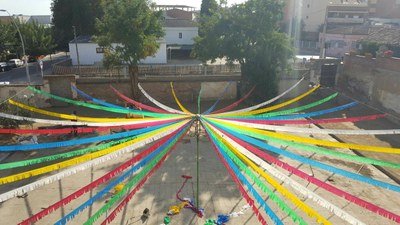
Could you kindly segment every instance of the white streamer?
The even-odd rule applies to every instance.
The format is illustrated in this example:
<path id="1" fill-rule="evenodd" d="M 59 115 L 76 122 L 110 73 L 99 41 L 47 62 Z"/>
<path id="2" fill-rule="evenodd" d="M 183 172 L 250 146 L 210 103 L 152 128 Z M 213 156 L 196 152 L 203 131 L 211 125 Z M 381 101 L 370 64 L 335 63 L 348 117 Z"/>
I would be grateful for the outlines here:
<path id="1" fill-rule="evenodd" d="M 381 135 L 396 134 L 400 134 L 400 129 L 377 130 L 352 130 L 330 129 L 322 129 L 308 128 L 304 128 L 285 126 L 270 125 L 253 123 L 244 122 L 218 119 L 214 119 L 216 120 L 223 121 L 227 123 L 253 128 L 266 130 L 279 131 L 297 133 L 307 133 L 320 134 L 324 134 L 359 135 Z"/>
<path id="2" fill-rule="evenodd" d="M 182 111 L 171 108 L 159 102 L 153 98 L 141 87 L 140 83 L 138 83 L 138 86 L 140 90 L 143 94 L 147 98 L 153 103 L 159 107 L 169 112 L 173 113 L 184 114 L 188 114 Z"/>

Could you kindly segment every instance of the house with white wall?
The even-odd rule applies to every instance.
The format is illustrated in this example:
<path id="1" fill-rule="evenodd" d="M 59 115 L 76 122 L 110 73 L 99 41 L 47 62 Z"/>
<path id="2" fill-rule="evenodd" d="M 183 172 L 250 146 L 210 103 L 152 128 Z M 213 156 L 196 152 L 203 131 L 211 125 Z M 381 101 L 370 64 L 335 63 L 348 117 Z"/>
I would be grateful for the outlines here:
<path id="1" fill-rule="evenodd" d="M 162 5 L 162 7 L 156 9 L 164 10 L 164 23 L 163 27 L 165 35 L 162 39 L 158 41 L 160 46 L 157 52 L 154 56 L 150 56 L 140 62 L 144 64 L 166 64 L 168 59 L 175 57 L 179 58 L 184 57 L 189 57 L 190 53 L 194 46 L 194 37 L 198 36 L 198 28 L 195 21 L 197 13 L 194 8 L 189 6 L 176 5 Z M 100 64 L 102 61 L 104 56 L 103 49 L 88 36 L 79 36 L 76 41 L 72 39 L 69 44 L 70 57 L 71 57 L 73 65 L 78 65 L 78 59 L 77 48 L 79 55 L 79 61 L 80 65 L 89 65 Z"/>

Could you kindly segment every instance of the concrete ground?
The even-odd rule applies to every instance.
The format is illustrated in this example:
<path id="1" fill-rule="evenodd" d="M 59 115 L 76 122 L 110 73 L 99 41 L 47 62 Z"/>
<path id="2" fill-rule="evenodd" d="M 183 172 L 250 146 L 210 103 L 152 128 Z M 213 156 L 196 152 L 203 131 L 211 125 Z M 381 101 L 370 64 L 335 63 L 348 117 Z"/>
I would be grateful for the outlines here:
<path id="1" fill-rule="evenodd" d="M 182 141 L 171 154 L 160 169 L 156 171 L 153 175 L 133 198 L 128 205 L 111 224 L 132 225 L 137 225 L 141 224 L 156 225 L 162 224 L 169 207 L 180 203 L 175 196 L 183 181 L 180 175 L 189 175 L 194 177 L 184 188 L 181 195 L 183 197 L 194 198 L 196 191 L 196 138 L 188 135 Z M 206 219 L 216 219 L 218 214 L 226 214 L 239 211 L 247 204 L 241 195 L 236 185 L 220 161 L 214 149 L 206 138 L 202 137 L 200 141 L 200 163 L 199 174 L 200 206 L 205 209 L 205 218 L 198 218 L 190 209 L 185 209 L 179 214 L 171 218 L 171 224 L 184 225 L 203 225 Z M 15 198 L 0 204 L 0 218 L 7 218 L 7 224 L 16 224 L 94 180 L 121 163 L 129 159 L 136 152 L 124 156 L 88 170 L 32 191 L 24 198 Z M 282 160 L 317 178 L 388 210 L 400 216 L 400 194 L 398 193 L 359 182 L 308 166 L 281 156 L 277 156 Z M 280 169 L 281 171 L 350 214 L 367 224 L 396 224 L 391 221 L 334 195 L 314 185 L 302 180 Z M 390 183 L 395 184 L 392 180 L 373 166 L 336 159 L 295 149 L 290 147 L 286 150 L 344 169 Z M 86 200 L 100 189 L 91 192 L 47 216 L 36 224 L 52 224 Z M 347 223 L 316 203 L 284 184 L 286 188 L 307 204 L 311 206 L 333 224 L 345 224 Z M 260 224 L 250 208 L 241 216 L 232 218 L 227 224 L 235 224 L 246 225 Z M 104 198 L 75 218 L 70 224 L 82 224 L 102 206 L 108 198 Z M 368 143 L 373 140 L 379 141 L 379 144 L 400 148 L 400 142 L 395 134 L 384 138 L 368 136 Z M 288 217 L 265 195 L 261 195 L 282 220 L 285 224 L 296 224 Z M 5 161 L 13 161 L 49 153 L 37 153 L 17 153 L 8 157 Z M 0 186 L 0 194 L 37 178 Z M 310 224 L 318 224 L 310 218 L 298 208 L 286 200 L 284 201 Z M 146 208 L 150 209 L 150 216 L 146 221 L 141 220 L 142 211 Z M 326 135 L 314 135 L 314 138 L 336 141 L 333 137 Z M 369 112 L 363 108 L 361 114 L 368 115 L 376 113 L 371 108 Z M 360 128 L 360 124 L 347 124 L 343 125 L 354 129 Z M 2 171 L 0 176 L 16 173 L 16 169 L 8 172 Z M 274 224 L 264 212 L 260 209 L 269 224 Z M 60 108 L 54 110 L 70 112 L 70 108 Z M 338 151 L 354 154 L 351 150 L 342 149 Z M 391 161 L 400 163 L 397 157 L 390 160 Z M 364 137 L 359 137 L 359 142 L 363 143 Z M 360 108 L 355 108 L 351 110 L 359 112 Z M 81 114 L 94 114 L 88 111 Z M 1 219 L 0 224 L 4 224 L 5 220 Z M 393 172 L 398 176 L 399 170 Z M 320 99 L 322 95 L 313 97 Z M 352 137 L 352 141 L 357 141 L 356 138 Z M 387 125 L 382 121 L 382 126 Z M 338 130 L 342 125 L 337 125 Z M 378 129 L 374 123 L 374 129 Z M 310 134 L 299 134 L 305 136 Z M 66 151 L 71 149 L 59 150 Z"/>

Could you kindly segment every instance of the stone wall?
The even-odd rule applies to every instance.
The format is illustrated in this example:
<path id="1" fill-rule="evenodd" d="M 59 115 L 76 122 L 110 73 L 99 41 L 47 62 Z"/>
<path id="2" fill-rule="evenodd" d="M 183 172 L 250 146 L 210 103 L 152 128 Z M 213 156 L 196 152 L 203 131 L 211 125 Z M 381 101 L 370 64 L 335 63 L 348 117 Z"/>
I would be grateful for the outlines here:
<path id="1" fill-rule="evenodd" d="M 352 55 L 346 55 L 344 61 L 344 67 L 337 80 L 336 88 L 355 98 L 368 104 L 385 110 L 400 115 L 400 58 L 374 58 Z"/>

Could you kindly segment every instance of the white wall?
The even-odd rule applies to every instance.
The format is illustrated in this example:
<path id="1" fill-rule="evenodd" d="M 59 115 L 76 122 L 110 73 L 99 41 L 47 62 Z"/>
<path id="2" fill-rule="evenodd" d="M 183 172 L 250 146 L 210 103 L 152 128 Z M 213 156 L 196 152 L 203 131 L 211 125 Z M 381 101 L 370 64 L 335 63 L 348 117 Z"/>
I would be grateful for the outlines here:
<path id="1" fill-rule="evenodd" d="M 198 28 L 196 27 L 165 27 L 165 36 L 166 44 L 169 45 L 175 45 L 173 44 L 180 45 L 193 45 L 194 43 L 193 38 L 197 36 L 198 36 Z M 179 38 L 179 33 L 182 33 L 182 38 Z"/>
<path id="2" fill-rule="evenodd" d="M 101 53 L 96 53 L 96 48 L 98 48 L 99 47 L 97 43 L 78 43 L 78 48 L 80 63 L 82 65 L 92 65 L 96 63 L 101 62 L 103 58 L 103 54 Z M 72 64 L 77 66 L 77 59 L 76 48 L 75 43 L 69 43 L 69 46 L 70 56 L 72 60 Z"/>
<path id="3" fill-rule="evenodd" d="M 145 59 L 140 61 L 140 63 L 147 64 L 166 64 L 167 62 L 167 55 L 166 44 L 165 42 L 161 42 L 158 50 L 154 56 L 150 56 Z"/>
<path id="4" fill-rule="evenodd" d="M 98 43 L 78 43 L 78 48 L 80 63 L 80 65 L 93 65 L 102 62 L 104 55 L 103 53 L 97 53 L 95 48 L 99 48 Z M 167 63 L 166 43 L 163 41 L 161 41 L 158 51 L 154 56 L 150 56 L 140 62 L 146 64 L 163 64 Z M 77 61 L 77 57 L 75 43 L 70 43 L 69 46 L 70 56 L 72 60 L 72 65 L 78 65 Z"/>

